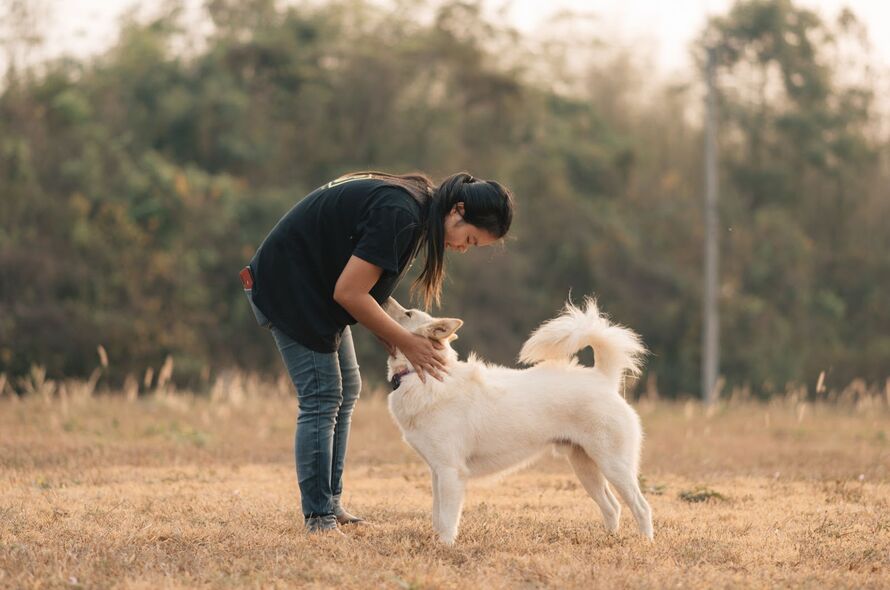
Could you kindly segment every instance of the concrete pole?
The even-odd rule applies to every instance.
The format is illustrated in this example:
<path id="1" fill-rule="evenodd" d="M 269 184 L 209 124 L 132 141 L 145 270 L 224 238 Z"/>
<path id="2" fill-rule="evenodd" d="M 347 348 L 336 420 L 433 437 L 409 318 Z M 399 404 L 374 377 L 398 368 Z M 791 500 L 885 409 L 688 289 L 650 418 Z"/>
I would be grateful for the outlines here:
<path id="1" fill-rule="evenodd" d="M 705 137 L 705 189 L 704 210 L 705 232 L 703 314 L 702 353 L 702 399 L 705 404 L 714 402 L 718 373 L 719 353 L 718 278 L 718 206 L 716 94 L 715 85 L 716 56 L 714 48 L 708 48 L 706 73 L 707 85 Z"/>

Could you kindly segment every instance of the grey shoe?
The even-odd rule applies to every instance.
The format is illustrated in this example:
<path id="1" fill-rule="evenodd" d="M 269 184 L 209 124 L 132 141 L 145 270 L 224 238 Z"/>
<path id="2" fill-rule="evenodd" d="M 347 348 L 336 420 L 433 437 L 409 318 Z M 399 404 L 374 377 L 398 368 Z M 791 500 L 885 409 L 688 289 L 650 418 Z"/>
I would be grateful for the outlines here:
<path id="1" fill-rule="evenodd" d="M 340 504 L 340 495 L 335 495 L 332 497 L 333 503 L 334 515 L 337 521 L 341 525 L 354 524 L 366 522 L 364 519 L 353 515 L 346 511 Z"/>
<path id="2" fill-rule="evenodd" d="M 343 532 L 339 530 L 337 518 L 333 515 L 326 515 L 322 516 L 314 516 L 306 518 L 305 527 L 309 534 L 322 533 L 327 533 L 329 532 L 338 535 L 344 536 Z"/>

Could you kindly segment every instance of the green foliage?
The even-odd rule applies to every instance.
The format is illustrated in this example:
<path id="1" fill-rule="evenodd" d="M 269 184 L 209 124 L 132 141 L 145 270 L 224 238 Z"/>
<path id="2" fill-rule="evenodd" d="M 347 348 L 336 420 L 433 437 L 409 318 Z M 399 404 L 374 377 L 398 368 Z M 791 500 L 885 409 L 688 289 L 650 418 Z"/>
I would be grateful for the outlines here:
<path id="1" fill-rule="evenodd" d="M 855 63 L 838 48 L 863 43 L 852 12 L 844 11 L 836 25 L 822 21 L 814 12 L 796 7 L 790 0 L 752 0 L 735 4 L 728 15 L 713 20 L 705 37 L 716 47 L 721 67 L 722 155 L 729 173 L 727 222 L 748 231 L 733 234 L 729 276 L 746 298 L 727 300 L 729 329 L 747 331 L 754 349 L 743 354 L 744 342 L 729 340 L 729 363 L 738 362 L 737 374 L 748 374 L 752 382 L 800 380 L 825 370 L 846 381 L 860 374 L 879 381 L 885 377 L 887 358 L 877 362 L 857 353 L 888 329 L 888 312 L 860 305 L 886 294 L 888 275 L 882 270 L 867 271 L 873 264 L 883 268 L 890 235 L 886 230 L 886 196 L 887 168 L 878 164 L 879 154 L 887 151 L 886 137 L 877 141 L 872 131 L 876 117 L 866 63 Z M 861 236 L 868 236 L 874 250 L 863 249 Z M 756 304 L 734 308 L 733 303 L 744 299 Z M 748 325 L 747 330 L 732 319 Z"/>
<path id="2" fill-rule="evenodd" d="M 466 319 L 457 348 L 510 364 L 526 333 L 556 312 L 570 291 L 575 300 L 594 292 L 613 317 L 639 331 L 653 353 L 647 368 L 666 394 L 694 392 L 698 386 L 701 300 L 700 129 L 679 114 L 698 101 L 689 84 L 652 89 L 649 101 L 637 100 L 645 74 L 628 54 L 611 60 L 592 52 L 582 74 L 570 74 L 578 54 L 536 51 L 533 42 L 484 17 L 477 3 L 449 2 L 433 5 L 432 20 L 418 18 L 432 6 L 421 0 L 404 2 L 388 13 L 363 0 L 282 8 L 268 0 L 211 0 L 206 9 L 216 28 L 199 51 L 189 51 L 177 4 L 155 22 L 124 22 L 117 44 L 96 60 L 49 62 L 36 71 L 9 72 L 0 103 L 0 371 L 23 376 L 38 362 L 53 376 L 91 373 L 97 344 L 106 346 L 111 380 L 159 366 L 169 353 L 176 359 L 175 379 L 196 386 L 209 372 L 235 365 L 276 372 L 281 364 L 269 335 L 254 325 L 236 274 L 280 216 L 312 188 L 351 169 L 423 170 L 438 178 L 464 168 L 510 186 L 517 198 L 516 222 L 505 246 L 449 259 L 443 312 Z M 890 309 L 884 298 L 890 282 L 886 142 L 869 131 L 876 116 L 870 87 L 837 82 L 836 41 L 858 30 L 850 12 L 835 26 L 785 0 L 748 0 L 710 24 L 706 36 L 720 53 L 723 172 L 722 300 L 723 372 L 729 382 L 760 389 L 787 381 L 811 381 L 824 369 L 838 384 L 857 375 L 874 381 L 886 377 Z M 372 339 L 356 330 L 364 374 L 381 378 L 384 356 Z M 397 291 L 406 300 L 409 278 Z"/>

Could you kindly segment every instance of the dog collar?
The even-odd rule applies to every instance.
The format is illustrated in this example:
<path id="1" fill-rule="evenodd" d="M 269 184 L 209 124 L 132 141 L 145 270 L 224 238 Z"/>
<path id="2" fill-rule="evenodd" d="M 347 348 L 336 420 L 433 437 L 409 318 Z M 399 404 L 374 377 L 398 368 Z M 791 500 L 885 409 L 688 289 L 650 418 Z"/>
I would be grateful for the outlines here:
<path id="1" fill-rule="evenodd" d="M 401 384 L 401 378 L 411 373 L 415 372 L 407 368 L 400 371 L 393 376 L 390 382 L 392 390 L 396 390 Z"/>

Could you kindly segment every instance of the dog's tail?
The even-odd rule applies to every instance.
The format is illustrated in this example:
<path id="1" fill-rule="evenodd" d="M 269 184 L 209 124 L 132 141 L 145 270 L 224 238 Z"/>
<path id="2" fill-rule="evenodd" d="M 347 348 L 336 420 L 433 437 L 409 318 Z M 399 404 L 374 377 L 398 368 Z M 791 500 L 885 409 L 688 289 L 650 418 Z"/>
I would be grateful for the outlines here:
<path id="1" fill-rule="evenodd" d="M 529 338 L 523 346 L 519 356 L 520 363 L 535 364 L 549 360 L 568 360 L 587 345 L 593 347 L 595 358 L 595 367 L 601 371 L 611 380 L 618 381 L 626 370 L 633 375 L 640 374 L 642 358 L 646 351 L 639 336 L 628 328 L 612 323 L 599 312 L 595 299 L 587 297 L 583 310 L 568 302 L 559 316 L 542 324 Z"/>

